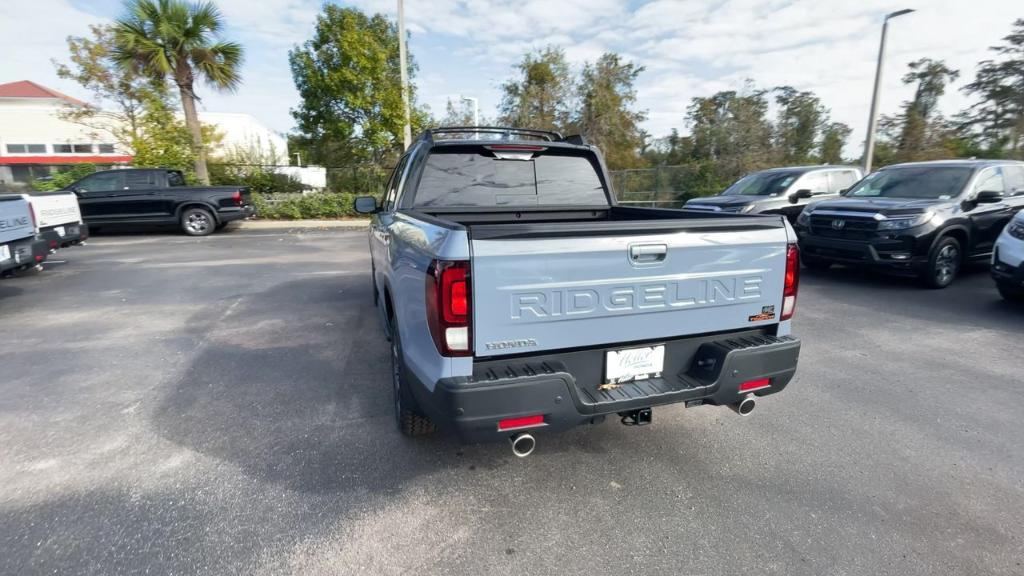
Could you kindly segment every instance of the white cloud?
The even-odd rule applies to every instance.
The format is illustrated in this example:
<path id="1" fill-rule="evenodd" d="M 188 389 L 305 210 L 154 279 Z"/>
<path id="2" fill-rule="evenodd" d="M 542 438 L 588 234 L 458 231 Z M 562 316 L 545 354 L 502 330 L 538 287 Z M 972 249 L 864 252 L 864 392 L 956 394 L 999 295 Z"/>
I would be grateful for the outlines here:
<path id="1" fill-rule="evenodd" d="M 500 97 L 498 86 L 526 50 L 560 43 L 576 66 L 611 50 L 646 68 L 638 83 L 638 103 L 650 113 L 645 129 L 658 136 L 680 127 L 690 99 L 724 89 L 740 89 L 747 77 L 763 88 L 784 84 L 816 92 L 832 110 L 832 117 L 854 128 L 849 154 L 856 154 L 863 137 L 882 15 L 909 6 L 919 10 L 892 22 L 881 110 L 892 113 L 912 92 L 899 81 L 909 62 L 922 57 L 942 59 L 963 73 L 957 87 L 951 87 L 941 104 L 948 114 L 968 105 L 968 98 L 956 89 L 972 78 L 976 62 L 989 56 L 986 49 L 1008 33 L 1014 19 L 1022 16 L 1018 0 L 910 0 L 656 0 L 631 9 L 619 0 L 522 0 L 515 2 L 491 0 L 406 0 L 407 29 L 413 34 L 412 49 L 420 64 L 419 95 L 437 113 L 443 113 L 446 98 L 464 94 L 480 97 L 482 112 L 491 117 Z M 245 85 L 238 94 L 216 94 L 204 89 L 206 110 L 248 112 L 280 131 L 292 126 L 288 110 L 298 102 L 287 65 L 287 50 L 311 36 L 320 0 L 217 0 L 230 26 L 229 36 L 244 43 L 248 55 L 244 71 Z M 117 14 L 90 15 L 72 7 L 67 0 L 0 1 L 0 47 L 4 52 L 0 82 L 29 78 L 79 96 L 81 91 L 56 79 L 48 59 L 65 57 L 64 37 L 86 33 L 86 24 L 112 18 Z M 355 0 L 344 3 L 394 17 L 395 0 Z"/>

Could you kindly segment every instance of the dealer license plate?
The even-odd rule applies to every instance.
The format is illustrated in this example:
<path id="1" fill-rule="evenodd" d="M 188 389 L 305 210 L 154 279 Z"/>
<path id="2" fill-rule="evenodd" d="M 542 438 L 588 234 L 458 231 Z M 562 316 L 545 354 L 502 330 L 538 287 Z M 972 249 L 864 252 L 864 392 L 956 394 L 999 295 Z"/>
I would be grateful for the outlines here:
<path id="1" fill-rule="evenodd" d="M 5 261 L 11 259 L 11 252 L 9 246 L 3 245 L 5 246 L 0 246 L 0 261 Z"/>
<path id="2" fill-rule="evenodd" d="M 608 351 L 606 353 L 605 383 L 620 383 L 638 379 L 660 377 L 663 370 L 665 350 L 664 344 L 654 346 Z"/>

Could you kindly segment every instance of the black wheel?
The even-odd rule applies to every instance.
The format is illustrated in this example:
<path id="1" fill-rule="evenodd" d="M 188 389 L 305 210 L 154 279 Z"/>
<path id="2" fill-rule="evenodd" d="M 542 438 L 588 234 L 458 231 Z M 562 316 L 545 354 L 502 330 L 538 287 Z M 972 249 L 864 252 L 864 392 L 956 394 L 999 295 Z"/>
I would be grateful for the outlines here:
<path id="1" fill-rule="evenodd" d="M 391 354 L 392 358 L 392 373 L 394 412 L 398 428 L 403 435 L 411 437 L 422 436 L 434 432 L 436 427 L 419 409 L 417 402 L 407 387 L 404 364 L 402 359 L 401 346 L 396 327 L 392 324 Z"/>
<path id="2" fill-rule="evenodd" d="M 960 244 L 954 237 L 944 237 L 938 241 L 932 249 L 922 279 L 928 287 L 938 289 L 945 288 L 951 284 L 956 277 L 962 264 L 962 254 Z"/>
<path id="3" fill-rule="evenodd" d="M 213 233 L 217 227 L 217 223 L 214 217 L 208 210 L 201 208 L 187 208 L 182 212 L 181 219 L 181 226 L 183 231 L 190 236 L 205 236 Z"/>
<path id="4" fill-rule="evenodd" d="M 1024 302 L 1024 287 L 1011 285 L 1004 283 L 997 283 L 998 291 L 1005 300 L 1015 302 Z"/>
<path id="5" fill-rule="evenodd" d="M 804 267 L 814 271 L 823 271 L 829 269 L 833 263 L 828 260 L 818 258 L 804 254 L 801 254 L 801 261 Z"/>

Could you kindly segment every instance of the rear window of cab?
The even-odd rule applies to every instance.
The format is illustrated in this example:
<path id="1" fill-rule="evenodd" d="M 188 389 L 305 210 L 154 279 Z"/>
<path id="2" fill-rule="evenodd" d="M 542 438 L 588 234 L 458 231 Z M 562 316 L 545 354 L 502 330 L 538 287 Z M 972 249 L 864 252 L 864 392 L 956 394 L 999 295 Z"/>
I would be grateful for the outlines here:
<path id="1" fill-rule="evenodd" d="M 434 149 L 428 156 L 416 191 L 414 205 L 418 207 L 464 208 L 505 206 L 514 207 L 547 206 L 608 206 L 608 200 L 596 160 L 590 154 L 548 149 L 530 152 L 508 152 L 494 151 L 481 147 L 454 147 L 450 150 L 442 148 Z"/>

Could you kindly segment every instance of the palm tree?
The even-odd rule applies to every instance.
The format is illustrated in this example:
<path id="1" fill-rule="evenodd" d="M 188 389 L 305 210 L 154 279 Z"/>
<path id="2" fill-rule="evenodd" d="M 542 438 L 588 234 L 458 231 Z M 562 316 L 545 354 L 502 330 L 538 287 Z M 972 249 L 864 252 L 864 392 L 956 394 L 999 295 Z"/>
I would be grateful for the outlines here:
<path id="1" fill-rule="evenodd" d="M 242 60 L 242 48 L 238 43 L 219 40 L 218 36 L 224 25 L 220 11 L 210 2 L 192 4 L 182 0 L 132 0 L 126 5 L 127 15 L 116 22 L 114 59 L 123 68 L 142 73 L 161 83 L 170 77 L 179 89 L 186 125 L 191 134 L 196 155 L 195 168 L 197 177 L 203 184 L 209 184 L 205 152 L 195 102 L 198 98 L 194 91 L 194 82 L 198 76 L 218 90 L 234 91 L 240 85 L 240 68 Z"/>

